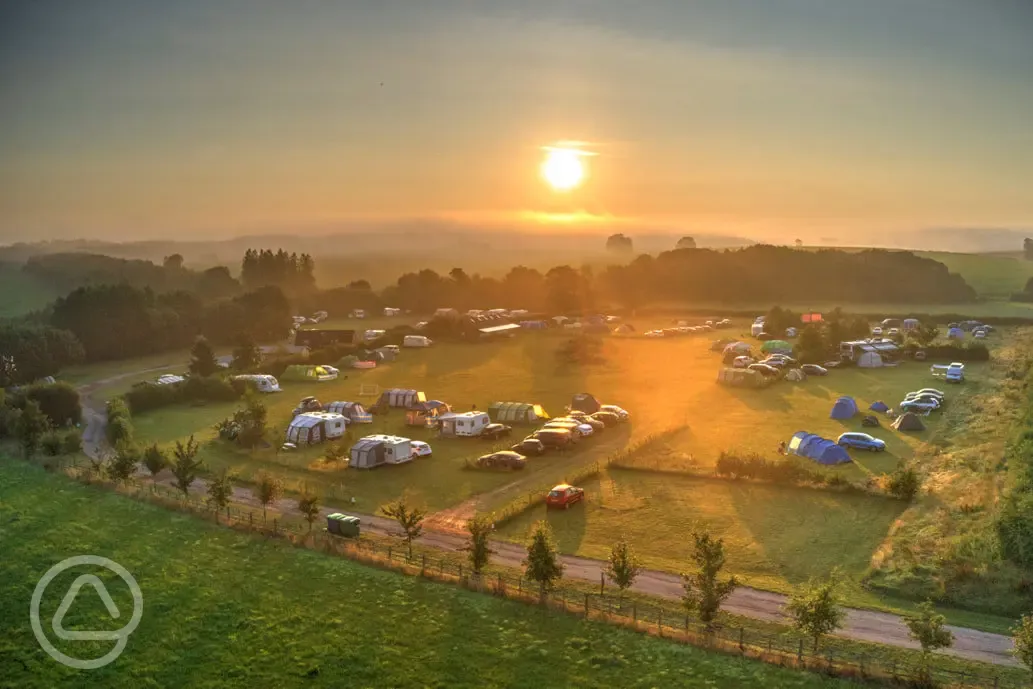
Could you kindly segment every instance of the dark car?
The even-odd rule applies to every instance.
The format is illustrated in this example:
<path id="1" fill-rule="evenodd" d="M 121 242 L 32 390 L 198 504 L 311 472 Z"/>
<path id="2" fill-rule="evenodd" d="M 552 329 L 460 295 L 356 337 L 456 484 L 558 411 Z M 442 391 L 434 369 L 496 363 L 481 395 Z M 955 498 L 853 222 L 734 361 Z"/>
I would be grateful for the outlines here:
<path id="1" fill-rule="evenodd" d="M 528 437 L 531 439 L 538 439 L 546 448 L 565 449 L 577 443 L 578 439 L 577 435 L 568 429 L 554 428 L 537 430 Z"/>
<path id="2" fill-rule="evenodd" d="M 595 420 L 602 422 L 607 427 L 614 427 L 620 425 L 622 421 L 620 416 L 616 413 L 605 411 L 597 411 L 589 417 Z"/>
<path id="3" fill-rule="evenodd" d="M 605 423 L 600 420 L 592 418 L 592 416 L 582 412 L 571 412 L 565 417 L 554 418 L 549 422 L 573 422 L 579 424 L 586 424 L 592 427 L 593 431 L 600 431 L 605 429 Z"/>
<path id="4" fill-rule="evenodd" d="M 514 451 L 501 451 L 479 457 L 476 461 L 476 467 L 481 468 L 514 469 L 518 470 L 523 469 L 526 463 L 526 457 Z"/>
<path id="5" fill-rule="evenodd" d="M 547 448 L 541 441 L 533 438 L 527 438 L 509 448 L 513 451 L 525 456 L 539 456 L 545 453 Z"/>
<path id="6" fill-rule="evenodd" d="M 302 399 L 292 412 L 294 416 L 307 412 L 319 411 L 322 410 L 322 406 L 317 398 L 310 396 Z"/>
<path id="7" fill-rule="evenodd" d="M 801 368 L 803 372 L 809 375 L 820 376 L 824 376 L 828 374 L 828 370 L 820 365 L 814 364 L 804 364 Z"/>
<path id="8" fill-rule="evenodd" d="M 755 363 L 748 366 L 748 370 L 753 370 L 758 372 L 762 375 L 768 377 L 777 377 L 780 373 L 778 369 L 767 364 L 761 363 Z"/>
<path id="9" fill-rule="evenodd" d="M 510 426 L 499 423 L 491 423 L 484 427 L 480 433 L 480 437 L 486 439 L 498 439 L 510 435 L 512 430 Z"/>

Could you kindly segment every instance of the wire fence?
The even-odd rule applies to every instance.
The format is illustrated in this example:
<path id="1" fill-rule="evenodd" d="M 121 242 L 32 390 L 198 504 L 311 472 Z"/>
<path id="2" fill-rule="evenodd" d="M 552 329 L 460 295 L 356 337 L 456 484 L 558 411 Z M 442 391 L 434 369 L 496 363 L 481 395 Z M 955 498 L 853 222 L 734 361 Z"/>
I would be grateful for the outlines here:
<path id="1" fill-rule="evenodd" d="M 311 525 L 291 519 L 269 518 L 262 512 L 230 505 L 219 511 L 218 520 L 235 527 L 278 537 L 330 553 L 407 571 L 411 574 L 457 583 L 478 591 L 567 611 L 591 619 L 604 620 L 673 640 L 775 664 L 839 676 L 882 681 L 911 686 L 964 687 L 991 687 L 995 689 L 1016 689 L 1029 685 L 1015 675 L 987 665 L 986 670 L 955 670 L 931 663 L 927 666 L 902 660 L 887 660 L 884 654 L 848 650 L 843 648 L 814 648 L 811 642 L 794 635 L 774 634 L 743 626 L 725 625 L 706 626 L 674 601 L 669 604 L 632 599 L 606 592 L 606 582 L 600 582 L 600 592 L 589 592 L 562 582 L 543 591 L 537 583 L 506 573 L 476 574 L 462 556 L 441 557 L 422 553 L 411 553 L 404 544 L 384 544 L 368 538 L 346 538 L 327 533 L 322 515 Z M 214 510 L 206 500 L 157 484 L 135 487 L 135 494 L 178 504 L 179 508 L 214 515 Z"/>

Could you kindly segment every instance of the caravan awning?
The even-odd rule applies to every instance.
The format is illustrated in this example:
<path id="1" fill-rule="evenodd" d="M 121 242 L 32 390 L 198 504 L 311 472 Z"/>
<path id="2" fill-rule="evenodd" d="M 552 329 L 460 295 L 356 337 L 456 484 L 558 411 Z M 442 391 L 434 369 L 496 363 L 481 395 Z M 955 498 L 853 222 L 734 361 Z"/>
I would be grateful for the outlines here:
<path id="1" fill-rule="evenodd" d="M 478 331 L 483 334 L 489 335 L 512 331 L 520 328 L 521 325 L 514 323 L 500 325 L 482 328 Z"/>

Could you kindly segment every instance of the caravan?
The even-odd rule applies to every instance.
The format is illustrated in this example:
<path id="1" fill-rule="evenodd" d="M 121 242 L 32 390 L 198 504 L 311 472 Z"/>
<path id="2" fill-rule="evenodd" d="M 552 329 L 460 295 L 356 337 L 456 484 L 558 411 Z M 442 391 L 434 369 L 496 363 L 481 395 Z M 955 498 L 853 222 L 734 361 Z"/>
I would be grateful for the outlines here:
<path id="1" fill-rule="evenodd" d="M 346 431 L 347 419 L 338 413 L 319 412 L 302 412 L 293 418 L 286 432 L 286 442 L 298 446 L 316 444 L 328 439 L 334 439 L 342 437 Z"/>
<path id="2" fill-rule="evenodd" d="M 469 412 L 455 413 L 450 412 L 438 416 L 437 420 L 441 435 L 447 437 L 475 437 L 481 435 L 485 427 L 492 423 L 487 412 L 470 411 Z"/>
<path id="3" fill-rule="evenodd" d="M 247 375 L 238 375 L 233 377 L 233 380 L 244 381 L 258 391 L 266 393 L 280 392 L 281 390 L 278 381 L 274 376 L 266 374 L 251 374 Z"/>

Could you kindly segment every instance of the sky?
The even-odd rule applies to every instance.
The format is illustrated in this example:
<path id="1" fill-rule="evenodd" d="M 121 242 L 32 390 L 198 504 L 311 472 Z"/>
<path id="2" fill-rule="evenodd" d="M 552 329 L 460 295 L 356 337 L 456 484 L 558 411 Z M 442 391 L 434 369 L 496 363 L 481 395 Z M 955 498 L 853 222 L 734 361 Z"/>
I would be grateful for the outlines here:
<path id="1" fill-rule="evenodd" d="M 830 234 L 831 228 L 1030 227 L 1033 219 L 1033 2 L 1022 0 L 370 0 L 179 0 L 175 2 L 8 0 L 0 5 L 0 241 L 63 238 L 129 239 L 230 236 L 255 231 L 309 230 L 342 222 L 443 218 L 472 224 L 518 223 L 544 229 L 577 222 L 756 233 Z M 548 188 L 538 172 L 546 147 L 560 141 L 582 141 L 588 176 L 580 187 L 564 194 Z"/>

